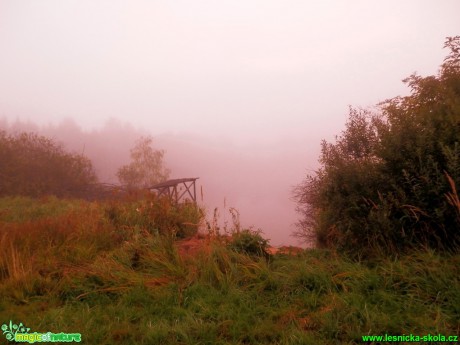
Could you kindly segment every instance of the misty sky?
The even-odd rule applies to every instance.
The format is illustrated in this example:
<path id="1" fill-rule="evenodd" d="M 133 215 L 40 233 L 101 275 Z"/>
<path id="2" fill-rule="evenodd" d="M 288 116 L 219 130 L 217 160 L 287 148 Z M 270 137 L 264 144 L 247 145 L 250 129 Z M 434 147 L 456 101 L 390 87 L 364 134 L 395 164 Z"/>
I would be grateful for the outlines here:
<path id="1" fill-rule="evenodd" d="M 307 170 L 315 168 L 319 145 L 322 138 L 330 140 L 343 129 L 349 105 L 366 107 L 409 91 L 400 81 L 414 72 L 424 75 L 435 74 L 447 52 L 442 49 L 445 37 L 460 34 L 460 0 L 406 0 L 402 1 L 340 0 L 305 1 L 285 0 L 125 0 L 0 0 L 0 118 L 28 120 L 44 125 L 70 118 L 85 129 L 101 128 L 111 117 L 157 135 L 189 135 L 209 139 L 217 145 L 233 145 L 243 152 L 267 159 L 274 148 L 299 155 L 281 163 L 289 173 L 264 171 L 257 174 L 277 174 L 288 194 L 290 187 L 299 182 Z"/>
<path id="2" fill-rule="evenodd" d="M 188 131 L 208 135 L 225 136 L 235 141 L 263 141 L 285 136 L 335 133 L 343 125 L 347 104 L 367 106 L 404 91 L 400 80 L 415 71 L 425 75 L 435 73 L 445 53 L 441 48 L 446 36 L 458 34 L 460 30 L 460 2 L 456 0 L 430 1 L 361 1 L 225 0 L 193 1 L 39 0 L 0 0 L 0 115 L 55 122 L 64 117 L 72 117 L 85 127 L 100 126 L 108 117 L 117 117 L 156 132 L 173 131 Z"/>

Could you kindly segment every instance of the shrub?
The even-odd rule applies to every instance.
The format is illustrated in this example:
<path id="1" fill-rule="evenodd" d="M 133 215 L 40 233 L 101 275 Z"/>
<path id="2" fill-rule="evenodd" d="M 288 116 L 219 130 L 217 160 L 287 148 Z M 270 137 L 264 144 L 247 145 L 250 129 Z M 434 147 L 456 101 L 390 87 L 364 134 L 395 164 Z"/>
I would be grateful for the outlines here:
<path id="1" fill-rule="evenodd" d="M 397 254 L 408 248 L 423 246 L 443 250 L 460 248 L 460 211 L 456 189 L 460 182 L 460 36 L 446 40 L 446 46 L 451 50 L 437 76 L 422 77 L 413 75 L 405 80 L 411 89 L 411 95 L 404 97 L 396 97 L 380 104 L 377 112 L 351 108 L 345 130 L 333 144 L 322 141 L 321 168 L 312 176 L 308 176 L 295 190 L 299 211 L 302 215 L 297 235 L 304 238 L 314 237 L 319 245 L 337 248 L 357 256 L 372 255 L 377 252 Z"/>
<path id="2" fill-rule="evenodd" d="M 85 156 L 66 152 L 61 146 L 50 139 L 33 133 L 22 133 L 15 135 L 8 135 L 4 132 L 0 132 L 0 196 L 10 195 L 39 196 L 45 195 L 68 196 L 76 195 L 83 189 L 97 180 L 91 161 Z"/>
<path id="3" fill-rule="evenodd" d="M 245 229 L 241 231 L 233 233 L 231 241 L 229 247 L 234 251 L 256 257 L 262 257 L 269 258 L 269 254 L 267 250 L 269 241 L 265 239 L 260 235 L 261 231 L 256 231 L 249 229 Z"/>

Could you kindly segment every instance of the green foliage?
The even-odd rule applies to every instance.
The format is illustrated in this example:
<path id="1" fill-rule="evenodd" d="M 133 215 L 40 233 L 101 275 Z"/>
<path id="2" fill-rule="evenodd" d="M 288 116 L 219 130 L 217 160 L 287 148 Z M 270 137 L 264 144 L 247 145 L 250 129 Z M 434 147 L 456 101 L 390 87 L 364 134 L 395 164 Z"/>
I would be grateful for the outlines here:
<path id="1" fill-rule="evenodd" d="M 163 166 L 163 162 L 164 150 L 154 150 L 152 147 L 152 138 L 142 136 L 131 151 L 131 163 L 123 166 L 117 171 L 117 176 L 121 184 L 125 185 L 129 188 L 142 188 L 151 186 L 164 181 L 168 179 L 170 171 Z"/>
<path id="2" fill-rule="evenodd" d="M 402 253 L 405 249 L 423 246 L 438 249 L 458 249 L 460 245 L 460 206 L 456 189 L 460 183 L 460 36 L 447 39 L 446 46 L 451 50 L 437 76 L 421 77 L 414 74 L 405 80 L 411 90 L 410 96 L 393 98 L 380 104 L 377 112 L 360 109 L 351 109 L 345 131 L 337 138 L 335 144 L 322 142 L 321 167 L 315 175 L 309 176 L 294 190 L 302 217 L 297 235 L 306 238 L 314 238 L 319 245 L 338 248 L 355 256 Z"/>
<path id="3" fill-rule="evenodd" d="M 239 253 L 243 253 L 251 256 L 260 257 L 269 257 L 267 250 L 269 241 L 265 239 L 261 236 L 260 231 L 255 231 L 251 229 L 245 229 L 238 232 L 234 232 L 229 246 L 231 249 Z"/>
<path id="4" fill-rule="evenodd" d="M 70 196 L 78 194 L 80 190 L 97 181 L 96 176 L 90 160 L 83 155 L 68 153 L 59 145 L 47 138 L 33 133 L 23 133 L 15 135 L 10 135 L 0 131 L 0 196 L 11 195 L 19 195 L 38 196 L 45 195 Z"/>

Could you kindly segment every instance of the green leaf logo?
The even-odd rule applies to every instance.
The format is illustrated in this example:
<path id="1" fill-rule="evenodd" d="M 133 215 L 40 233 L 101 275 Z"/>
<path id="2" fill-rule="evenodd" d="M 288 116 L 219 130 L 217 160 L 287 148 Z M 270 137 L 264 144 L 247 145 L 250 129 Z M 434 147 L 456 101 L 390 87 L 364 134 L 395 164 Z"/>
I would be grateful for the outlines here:
<path id="1" fill-rule="evenodd" d="M 17 324 L 13 324 L 13 323 L 10 319 L 9 326 L 8 324 L 4 324 L 0 327 L 7 340 L 10 341 L 14 340 L 15 338 L 16 333 L 28 333 L 31 329 L 26 327 L 21 323 Z"/>

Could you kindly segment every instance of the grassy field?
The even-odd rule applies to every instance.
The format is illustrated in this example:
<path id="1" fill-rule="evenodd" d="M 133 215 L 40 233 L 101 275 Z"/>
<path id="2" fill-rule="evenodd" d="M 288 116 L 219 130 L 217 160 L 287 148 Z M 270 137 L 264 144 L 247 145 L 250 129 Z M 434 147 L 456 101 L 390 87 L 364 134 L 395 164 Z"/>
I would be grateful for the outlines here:
<path id="1" fill-rule="evenodd" d="M 384 258 L 366 262 L 351 261 L 331 251 L 307 250 L 297 256 L 277 255 L 268 258 L 251 256 L 235 251 L 228 237 L 206 236 L 198 240 L 199 248 L 189 255 L 180 254 L 180 239 L 193 235 L 203 215 L 190 204 L 177 209 L 166 203 L 151 199 L 99 202 L 61 200 L 51 197 L 37 200 L 17 197 L 0 199 L 0 324 L 21 323 L 35 332 L 81 333 L 83 344 L 361 344 L 363 335 L 441 334 L 458 335 L 460 331 L 460 255 L 446 255 L 420 250 L 396 259 Z M 5 336 L 0 333 L 0 343 L 7 343 Z"/>

